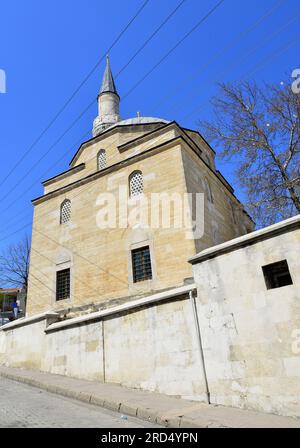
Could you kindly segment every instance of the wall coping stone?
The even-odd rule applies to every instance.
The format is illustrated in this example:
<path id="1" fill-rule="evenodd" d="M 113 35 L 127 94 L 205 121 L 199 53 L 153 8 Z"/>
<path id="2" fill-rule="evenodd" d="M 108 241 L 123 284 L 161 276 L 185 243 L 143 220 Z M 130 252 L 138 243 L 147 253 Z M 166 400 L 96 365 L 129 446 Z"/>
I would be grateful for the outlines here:
<path id="1" fill-rule="evenodd" d="M 6 331 L 19 327 L 34 323 L 43 320 L 51 318 L 52 319 L 57 319 L 59 318 L 59 314 L 55 312 L 50 311 L 46 311 L 46 312 L 28 317 L 24 317 L 8 323 L 0 327 L 0 331 Z"/>
<path id="2" fill-rule="evenodd" d="M 77 317 L 63 321 L 54 323 L 48 326 L 45 330 L 46 333 L 68 327 L 91 321 L 100 320 L 105 317 L 120 313 L 126 311 L 141 307 L 153 303 L 158 302 L 189 293 L 191 291 L 196 289 L 196 284 L 192 283 L 192 284 L 187 285 L 151 295 L 113 307 L 103 310 L 92 313 L 82 316 Z"/>
<path id="3" fill-rule="evenodd" d="M 189 263 L 194 264 L 200 263 L 207 260 L 250 245 L 257 243 L 266 239 L 272 238 L 278 235 L 300 228 L 300 214 L 293 217 L 275 224 L 239 237 L 225 242 L 215 246 L 211 247 L 200 252 L 189 259 Z"/>

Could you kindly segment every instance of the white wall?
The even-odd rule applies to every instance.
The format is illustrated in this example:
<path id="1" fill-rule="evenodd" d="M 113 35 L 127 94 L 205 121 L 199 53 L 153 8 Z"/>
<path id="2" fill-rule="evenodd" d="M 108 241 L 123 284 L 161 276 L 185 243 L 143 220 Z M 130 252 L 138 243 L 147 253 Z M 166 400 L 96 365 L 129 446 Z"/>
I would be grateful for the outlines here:
<path id="1" fill-rule="evenodd" d="M 295 352 L 295 338 L 297 330 L 300 338 L 300 259 L 299 255 L 300 233 L 298 229 L 265 240 L 198 263 L 194 265 L 194 276 L 198 289 L 198 307 L 206 367 L 212 403 L 248 408 L 285 415 L 300 416 L 300 340 L 298 353 Z M 293 285 L 267 290 L 261 266 L 287 259 L 293 281 Z"/>
<path id="2" fill-rule="evenodd" d="M 126 386 L 175 395 L 197 400 L 205 400 L 205 390 L 200 367 L 200 355 L 197 343 L 195 326 L 192 308 L 187 293 L 186 295 L 157 303 L 114 314 L 99 321 L 89 321 L 55 329 L 47 328 L 46 320 L 7 330 L 0 331 L 0 362 L 9 366 L 36 369 L 48 372 L 91 380 L 97 380 L 121 384 Z M 1 354 L 6 348 L 6 353 L 1 362 Z"/>
<path id="3" fill-rule="evenodd" d="M 2 330 L 0 332 L 0 339 L 5 338 L 5 346 L 6 352 L 0 361 L 4 364 L 13 367 L 41 370 L 41 354 L 44 353 L 46 335 L 45 335 L 44 331 L 46 327 L 46 320 L 44 319 L 39 321 L 35 322 L 6 331 Z"/>
<path id="4" fill-rule="evenodd" d="M 105 349 L 105 378 L 107 382 L 119 383 L 126 386 L 196 399 L 205 399 L 205 392 L 201 376 L 199 351 L 198 347 L 191 305 L 188 299 L 145 308 L 138 311 L 104 321 Z"/>
<path id="5" fill-rule="evenodd" d="M 6 338 L 5 333 L 0 331 L 0 365 L 5 363 L 6 355 Z"/>
<path id="6" fill-rule="evenodd" d="M 250 244 L 251 234 L 205 251 L 215 251 L 213 258 L 205 259 L 198 255 L 194 261 L 194 276 L 198 291 L 197 305 L 208 384 L 212 403 L 300 417 L 300 259 L 299 255 L 300 229 L 285 232 L 283 227 L 280 234 L 264 234 L 263 238 Z M 164 299 L 147 297 L 116 306 L 114 310 L 104 310 L 93 316 L 84 316 L 47 327 L 45 319 L 31 324 L 0 331 L 0 362 L 10 366 L 38 369 L 54 373 L 121 384 L 127 386 L 198 400 L 205 400 L 205 390 L 202 376 L 200 355 L 193 313 L 187 291 L 193 289 L 194 285 L 173 296 L 167 295 Z M 261 267 L 284 259 L 288 262 L 294 284 L 276 289 L 267 289 Z M 218 253 L 223 245 L 228 245 L 225 253 Z M 233 246 L 242 239 L 244 246 Z"/>
<path id="7" fill-rule="evenodd" d="M 102 322 L 93 322 L 88 324 L 83 324 L 47 333 L 46 338 L 45 351 L 42 356 L 41 369 L 48 372 L 91 380 L 103 380 L 103 360 L 102 327 Z"/>

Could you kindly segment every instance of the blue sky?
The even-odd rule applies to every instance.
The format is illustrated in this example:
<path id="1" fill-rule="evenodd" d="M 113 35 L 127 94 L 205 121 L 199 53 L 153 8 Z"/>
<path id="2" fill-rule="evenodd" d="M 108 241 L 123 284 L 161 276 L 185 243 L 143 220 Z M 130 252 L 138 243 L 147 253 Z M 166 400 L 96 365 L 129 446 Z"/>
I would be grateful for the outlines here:
<path id="1" fill-rule="evenodd" d="M 55 122 L 28 154 L 23 156 L 96 63 L 100 60 L 117 36 L 141 6 L 145 0 L 42 0 L 12 0 L 1 3 L 0 32 L 0 69 L 6 70 L 7 94 L 0 94 L 0 145 L 2 166 L 0 182 L 17 164 L 24 157 L 0 188 L 2 218 L 0 224 L 0 249 L 29 233 L 32 216 L 31 199 L 42 194 L 41 180 L 48 178 L 68 168 L 68 164 L 81 141 L 89 138 L 93 120 L 97 113 L 96 99 L 104 68 L 104 60 Z M 177 121 L 185 127 L 196 128 L 198 119 L 211 119 L 211 110 L 209 99 L 216 91 L 216 81 L 236 81 L 243 77 L 279 84 L 293 68 L 299 68 L 299 35 L 300 0 L 227 0 L 122 101 L 122 99 L 151 68 L 216 4 L 217 0 L 186 0 L 170 20 L 120 75 L 116 81 L 121 100 L 121 113 L 123 118 L 134 117 L 139 110 L 143 116 L 157 116 Z M 142 12 L 110 52 L 112 71 L 116 74 L 169 14 L 182 0 L 149 0 Z M 242 199 L 242 193 L 234 181 L 233 167 L 218 161 L 218 166 L 235 188 L 238 196 Z M 59 141 L 55 143 L 94 98 L 94 104 Z"/>

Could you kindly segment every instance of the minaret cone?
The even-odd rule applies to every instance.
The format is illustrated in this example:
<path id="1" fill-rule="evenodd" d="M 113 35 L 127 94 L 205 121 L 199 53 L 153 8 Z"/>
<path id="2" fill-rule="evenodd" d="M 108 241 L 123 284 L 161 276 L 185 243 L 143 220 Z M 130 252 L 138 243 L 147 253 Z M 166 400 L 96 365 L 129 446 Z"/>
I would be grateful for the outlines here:
<path id="1" fill-rule="evenodd" d="M 105 71 L 103 77 L 101 88 L 98 97 L 98 115 L 94 121 L 93 130 L 93 136 L 95 137 L 108 127 L 116 123 L 120 120 L 119 108 L 120 98 L 117 92 L 110 65 L 109 57 L 107 55 L 106 62 L 106 66 Z"/>

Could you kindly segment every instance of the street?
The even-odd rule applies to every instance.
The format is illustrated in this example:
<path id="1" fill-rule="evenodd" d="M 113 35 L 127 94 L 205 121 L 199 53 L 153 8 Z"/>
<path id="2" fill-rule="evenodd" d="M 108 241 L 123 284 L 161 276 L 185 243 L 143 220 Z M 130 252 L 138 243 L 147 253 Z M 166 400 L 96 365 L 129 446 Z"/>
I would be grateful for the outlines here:
<path id="1" fill-rule="evenodd" d="M 46 392 L 37 388 L 33 387 L 10 380 L 0 378 L 0 428 L 151 428 L 156 426 L 136 418 L 127 416 L 92 405 Z"/>

